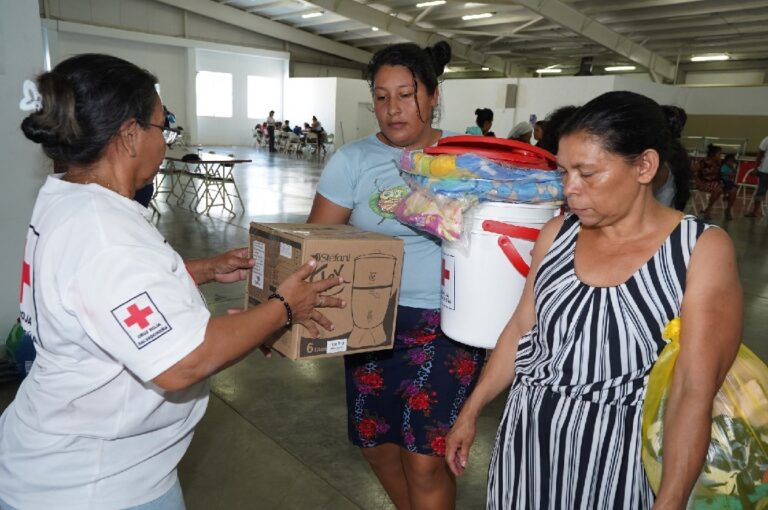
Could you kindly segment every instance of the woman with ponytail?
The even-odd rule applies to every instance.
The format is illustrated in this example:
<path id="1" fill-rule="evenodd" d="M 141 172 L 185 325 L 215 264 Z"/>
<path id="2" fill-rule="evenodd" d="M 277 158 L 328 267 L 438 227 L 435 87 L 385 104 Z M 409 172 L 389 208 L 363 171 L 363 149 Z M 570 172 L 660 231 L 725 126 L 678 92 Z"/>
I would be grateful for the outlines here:
<path id="1" fill-rule="evenodd" d="M 382 49 L 373 56 L 367 71 L 380 132 L 344 146 L 334 154 L 322 174 L 309 218 L 309 223 L 346 224 L 404 239 L 405 253 L 393 350 L 345 356 L 349 439 L 359 447 L 397 509 L 446 509 L 455 507 L 455 480 L 444 462 L 445 436 L 478 377 L 484 358 L 484 351 L 459 344 L 446 337 L 440 329 L 441 246 L 438 239 L 400 224 L 389 211 L 384 196 L 395 196 L 407 189 L 396 165 L 404 150 L 419 150 L 436 144 L 446 133 L 432 126 L 439 100 L 438 80 L 451 56 L 450 46 L 442 41 L 424 50 L 414 44 L 397 44 Z"/>
<path id="2" fill-rule="evenodd" d="M 476 125 L 468 127 L 465 133 L 469 134 L 487 136 L 495 137 L 495 133 L 490 130 L 492 126 L 494 115 L 492 110 L 488 108 L 479 108 L 475 110 L 476 120 Z"/>
<path id="3" fill-rule="evenodd" d="M 298 322 L 315 332 L 318 325 L 328 329 L 332 324 L 315 308 L 320 293 L 342 282 L 337 278 L 308 283 L 304 281 L 316 268 L 311 261 L 283 281 L 268 302 L 234 315 L 212 317 L 197 286 L 208 282 L 231 283 L 243 280 L 253 263 L 244 247 L 210 258 L 184 261 L 152 223 L 147 209 L 133 200 L 136 190 L 152 182 L 173 132 L 164 126 L 165 116 L 152 74 L 127 61 L 109 55 L 85 54 L 68 58 L 37 78 L 40 106 L 22 121 L 21 129 L 29 140 L 38 144 L 60 172 L 48 177 L 40 190 L 28 226 L 24 252 L 20 302 L 23 329 L 34 339 L 36 357 L 14 400 L 0 416 L 0 510 L 27 509 L 184 510 L 185 505 L 176 469 L 209 402 L 206 378 L 239 361 L 280 329 Z M 339 299 L 326 297 L 325 306 L 341 306 Z"/>

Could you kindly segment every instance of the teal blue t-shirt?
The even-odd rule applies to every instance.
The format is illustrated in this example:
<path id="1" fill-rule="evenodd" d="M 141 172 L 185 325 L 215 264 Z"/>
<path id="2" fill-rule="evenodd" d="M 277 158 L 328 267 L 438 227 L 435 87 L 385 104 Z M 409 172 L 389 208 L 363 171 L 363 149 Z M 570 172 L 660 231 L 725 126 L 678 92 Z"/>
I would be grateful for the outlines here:
<path id="1" fill-rule="evenodd" d="M 318 183 L 317 192 L 335 204 L 352 210 L 349 224 L 362 229 L 400 238 L 404 241 L 405 251 L 399 304 L 410 307 L 436 309 L 440 307 L 440 280 L 441 248 L 439 239 L 401 224 L 390 211 L 408 189 L 399 173 L 397 165 L 404 151 L 382 143 L 374 134 L 343 146 L 335 153 L 326 166 Z"/>

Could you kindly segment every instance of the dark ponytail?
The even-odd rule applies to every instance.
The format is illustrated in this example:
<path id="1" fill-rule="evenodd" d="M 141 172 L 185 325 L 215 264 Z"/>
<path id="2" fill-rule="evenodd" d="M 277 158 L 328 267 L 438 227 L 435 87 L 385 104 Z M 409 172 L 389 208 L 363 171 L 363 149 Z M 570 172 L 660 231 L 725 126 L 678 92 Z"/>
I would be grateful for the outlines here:
<path id="1" fill-rule="evenodd" d="M 484 123 L 487 121 L 493 121 L 494 115 L 492 110 L 488 108 L 479 108 L 475 110 L 476 119 L 476 123 L 478 127 L 483 128 Z"/>
<path id="2" fill-rule="evenodd" d="M 386 65 L 393 66 L 403 66 L 410 70 L 413 76 L 424 84 L 430 96 L 434 95 L 438 85 L 438 78 L 443 74 L 446 64 L 450 61 L 452 52 L 449 44 L 443 40 L 432 46 L 423 49 L 414 43 L 401 43 L 388 46 L 375 53 L 368 65 L 366 74 L 369 85 L 373 89 L 376 74 L 381 67 Z"/>
<path id="3" fill-rule="evenodd" d="M 59 168 L 65 168 L 72 164 L 85 165 L 95 163 L 102 155 L 105 148 L 126 120 L 133 119 L 146 128 L 159 99 L 155 87 L 156 79 L 153 75 L 131 63 L 113 56 L 96 54 L 82 54 L 66 59 L 49 72 L 41 74 L 37 79 L 38 89 L 42 98 L 42 109 L 31 114 L 22 121 L 21 128 L 27 138 L 41 145 L 45 154 L 53 160 Z"/>
<path id="4" fill-rule="evenodd" d="M 691 164 L 689 156 L 687 151 L 678 139 L 673 139 L 670 145 L 670 154 L 666 163 L 673 177 L 675 185 L 675 195 L 673 198 L 673 207 L 683 212 L 690 197 Z"/>

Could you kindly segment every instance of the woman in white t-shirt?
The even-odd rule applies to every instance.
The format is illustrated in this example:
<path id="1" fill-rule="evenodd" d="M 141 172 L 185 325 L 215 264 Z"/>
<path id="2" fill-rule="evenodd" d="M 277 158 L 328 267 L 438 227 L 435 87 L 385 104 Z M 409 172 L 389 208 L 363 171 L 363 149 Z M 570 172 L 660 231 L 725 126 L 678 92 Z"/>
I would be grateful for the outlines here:
<path id="1" fill-rule="evenodd" d="M 39 192 L 28 230 L 23 263 L 20 307 L 23 328 L 33 338 L 38 356 L 13 401 L 0 418 L 0 509 L 143 508 L 178 510 L 185 508 L 175 470 L 208 403 L 207 377 L 232 364 L 262 344 L 274 332 L 297 321 L 316 333 L 318 325 L 332 327 L 315 305 L 344 306 L 336 299 L 319 297 L 319 293 L 341 282 L 336 278 L 312 284 L 304 281 L 315 265 L 307 264 L 280 285 L 268 302 L 236 315 L 211 317 L 196 285 L 210 281 L 231 282 L 242 280 L 253 263 L 242 248 L 212 258 L 185 262 L 150 222 L 148 210 L 132 200 L 135 190 L 152 181 L 163 159 L 170 131 L 163 127 L 163 109 L 155 89 L 156 77 L 128 62 L 108 55 L 86 54 L 69 58 L 38 78 L 41 102 L 22 124 L 23 133 L 68 171 L 48 178 Z"/>

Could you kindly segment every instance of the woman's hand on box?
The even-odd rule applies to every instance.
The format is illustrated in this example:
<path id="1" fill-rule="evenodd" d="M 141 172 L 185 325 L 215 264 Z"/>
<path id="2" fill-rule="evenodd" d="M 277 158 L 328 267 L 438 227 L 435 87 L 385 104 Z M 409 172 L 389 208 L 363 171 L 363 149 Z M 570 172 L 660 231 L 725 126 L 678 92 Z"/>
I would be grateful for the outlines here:
<path id="1" fill-rule="evenodd" d="M 318 325 L 329 331 L 334 329 L 334 326 L 317 308 L 344 308 L 347 304 L 339 298 L 323 295 L 322 293 L 336 286 L 345 283 L 342 277 L 332 277 L 312 282 L 305 281 L 314 273 L 317 263 L 314 259 L 310 259 L 307 263 L 281 283 L 277 290 L 278 294 L 282 295 L 291 308 L 293 316 L 293 323 L 303 324 L 314 338 L 320 335 Z"/>
<path id="2" fill-rule="evenodd" d="M 252 268 L 255 262 L 249 255 L 247 246 L 242 248 L 234 249 L 219 255 L 203 259 L 198 259 L 185 261 L 186 268 L 197 285 L 213 281 L 223 283 L 231 283 L 243 280 L 247 277 L 248 271 Z"/>

